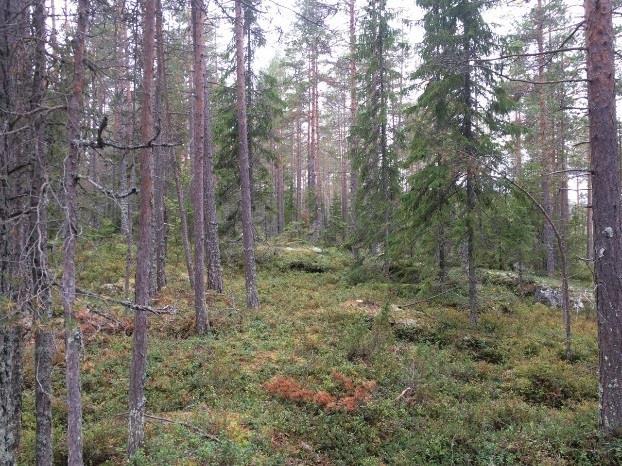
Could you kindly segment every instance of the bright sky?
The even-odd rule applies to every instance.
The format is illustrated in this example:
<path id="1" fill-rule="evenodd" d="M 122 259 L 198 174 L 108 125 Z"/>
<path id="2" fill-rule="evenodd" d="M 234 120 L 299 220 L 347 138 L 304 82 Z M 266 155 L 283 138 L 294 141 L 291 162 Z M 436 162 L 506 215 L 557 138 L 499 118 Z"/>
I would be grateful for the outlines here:
<path id="1" fill-rule="evenodd" d="M 295 0 L 263 0 L 261 9 L 266 12 L 260 17 L 260 23 L 266 34 L 267 45 L 255 52 L 255 70 L 265 69 L 274 58 L 278 56 L 285 47 L 285 43 L 296 22 L 298 9 Z M 502 4 L 486 11 L 484 16 L 497 34 L 506 34 L 513 31 L 517 22 L 535 6 L 535 0 L 507 0 Z M 396 12 L 395 26 L 403 24 L 406 40 L 413 46 L 417 44 L 422 40 L 423 32 L 420 25 L 423 15 L 423 11 L 417 7 L 414 0 L 388 0 L 388 6 Z M 339 12 L 327 20 L 327 28 L 335 31 L 333 50 L 334 57 L 347 52 L 349 20 L 347 2 L 343 0 L 337 0 Z M 574 0 L 567 0 L 572 25 L 582 20 L 583 10 L 582 5 Z M 569 196 L 572 203 L 576 203 L 576 188 L 582 189 L 571 181 Z M 407 71 L 414 70 L 418 59 L 414 55 L 406 67 Z M 357 0 L 357 10 L 361 10 L 367 0 Z M 223 35 L 232 33 L 229 25 L 226 31 L 222 31 Z"/>
<path id="2" fill-rule="evenodd" d="M 266 32 L 267 45 L 256 52 L 256 69 L 264 69 L 283 48 L 283 44 L 288 32 L 292 30 L 297 18 L 296 11 L 298 11 L 295 0 L 263 0 L 262 9 L 267 12 L 261 18 L 261 24 Z M 508 0 L 502 5 L 497 6 L 485 12 L 485 17 L 497 33 L 506 33 L 512 29 L 516 21 L 534 7 L 536 0 Z M 421 41 L 422 35 L 422 29 L 418 23 L 423 18 L 423 11 L 416 6 L 415 0 L 388 0 L 388 6 L 397 13 L 396 22 L 408 21 L 408 25 L 405 29 L 409 34 L 409 42 L 413 45 Z M 349 22 L 347 11 L 347 2 L 343 0 L 338 0 L 339 13 L 329 18 L 328 27 L 332 30 L 342 31 L 344 42 L 335 37 L 335 43 L 346 45 Z M 582 6 L 570 0 L 569 5 L 572 15 L 579 21 L 583 12 Z M 357 10 L 361 10 L 366 0 L 357 0 Z"/>

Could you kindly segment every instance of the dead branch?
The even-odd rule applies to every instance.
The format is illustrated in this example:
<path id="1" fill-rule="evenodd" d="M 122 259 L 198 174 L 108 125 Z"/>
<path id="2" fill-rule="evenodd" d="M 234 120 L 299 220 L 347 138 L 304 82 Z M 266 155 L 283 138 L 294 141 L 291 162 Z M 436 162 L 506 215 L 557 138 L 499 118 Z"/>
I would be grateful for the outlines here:
<path id="1" fill-rule="evenodd" d="M 172 306 L 167 306 L 160 308 L 156 308 L 146 305 L 141 305 L 125 300 L 121 300 L 98 294 L 92 291 L 75 288 L 76 293 L 102 301 L 123 306 L 134 311 L 151 313 L 155 315 L 171 315 L 177 313 L 177 309 Z M 55 286 L 60 287 L 59 283 L 54 283 Z"/>
<path id="2" fill-rule="evenodd" d="M 522 53 L 502 55 L 497 57 L 487 58 L 480 58 L 473 61 L 480 62 L 487 62 L 496 61 L 515 58 L 521 58 L 534 57 L 546 55 L 550 55 L 560 53 L 572 51 L 583 51 L 586 49 L 583 47 L 571 47 L 567 48 L 560 48 L 553 50 L 538 52 Z"/>
<path id="3" fill-rule="evenodd" d="M 146 419 L 166 423 L 179 425 L 186 428 L 199 435 L 203 437 L 211 440 L 215 442 L 221 442 L 220 438 L 210 433 L 204 431 L 191 424 L 176 420 L 148 414 L 145 413 L 144 416 Z M 115 417 L 125 417 L 129 414 L 127 412 L 123 412 L 115 415 Z"/>
<path id="4" fill-rule="evenodd" d="M 159 126 L 156 126 L 156 131 L 154 135 L 147 143 L 136 145 L 122 145 L 112 140 L 108 141 L 103 139 L 103 133 L 108 124 L 108 120 L 105 115 L 98 128 L 96 140 L 95 141 L 81 140 L 74 140 L 73 143 L 80 146 L 95 149 L 102 149 L 106 147 L 111 147 L 115 149 L 127 151 L 128 150 L 138 150 L 146 148 L 161 147 L 175 147 L 181 145 L 181 143 L 167 143 L 169 142 L 158 143 L 154 142 L 158 139 L 161 130 Z"/>

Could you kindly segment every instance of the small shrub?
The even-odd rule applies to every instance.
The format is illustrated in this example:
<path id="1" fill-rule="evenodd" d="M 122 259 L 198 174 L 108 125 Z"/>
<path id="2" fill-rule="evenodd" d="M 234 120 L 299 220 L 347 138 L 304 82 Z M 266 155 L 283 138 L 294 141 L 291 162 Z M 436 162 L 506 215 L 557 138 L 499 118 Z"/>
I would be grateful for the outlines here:
<path id="1" fill-rule="evenodd" d="M 353 326 L 346 338 L 346 352 L 348 360 L 361 359 L 367 362 L 374 356 L 386 348 L 393 340 L 393 331 L 390 320 L 390 309 L 388 304 L 385 304 L 379 313 L 374 318 L 370 330 L 363 324 L 357 326 Z"/>
<path id="2" fill-rule="evenodd" d="M 490 340 L 479 338 L 475 336 L 466 335 L 456 345 L 459 349 L 466 350 L 473 359 L 481 361 L 485 361 L 494 364 L 500 364 L 504 362 L 505 358 L 504 354 L 499 351 L 494 343 Z"/>
<path id="3" fill-rule="evenodd" d="M 519 368 L 516 380 L 514 384 L 514 390 L 523 397 L 525 401 L 559 409 L 570 401 L 579 401 L 597 398 L 597 392 L 594 380 L 583 377 L 565 363 L 555 364 L 531 362 L 529 365 Z"/>

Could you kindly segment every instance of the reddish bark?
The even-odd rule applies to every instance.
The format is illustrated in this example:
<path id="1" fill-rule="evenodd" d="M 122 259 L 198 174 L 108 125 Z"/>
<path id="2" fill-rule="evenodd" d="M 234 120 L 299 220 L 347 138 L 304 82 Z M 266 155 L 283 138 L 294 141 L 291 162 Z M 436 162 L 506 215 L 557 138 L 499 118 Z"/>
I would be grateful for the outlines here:
<path id="1" fill-rule="evenodd" d="M 191 5 L 191 13 L 193 48 L 193 91 L 194 103 L 193 110 L 194 114 L 193 121 L 193 157 L 192 161 L 193 171 L 192 186 L 194 249 L 194 287 L 196 328 L 198 333 L 202 334 L 209 330 L 209 323 L 205 306 L 205 236 L 204 229 L 205 225 L 204 214 L 204 178 L 203 174 L 204 164 L 204 92 L 204 71 L 203 4 L 202 0 L 192 0 Z"/>
<path id="2" fill-rule="evenodd" d="M 600 417 L 601 427 L 606 434 L 620 435 L 622 431 L 622 336 L 622 288 L 620 284 L 622 257 L 622 229 L 620 223 L 620 164 L 616 132 L 615 70 L 614 61 L 614 34 L 612 22 L 613 5 L 611 0 L 585 0 L 589 123 L 589 138 L 590 142 L 593 197 L 593 210 L 597 312 L 598 320 Z"/>
<path id="3" fill-rule="evenodd" d="M 132 358 L 129 379 L 128 440 L 128 456 L 134 455 L 142 445 L 144 438 L 144 425 L 145 403 L 144 388 L 147 357 L 147 313 L 143 311 L 135 311 L 132 351 Z M 151 146 L 140 150 L 140 191 L 139 224 L 136 277 L 136 304 L 148 306 L 150 298 L 150 263 L 152 255 L 152 209 L 153 195 L 152 162 L 153 155 Z M 143 7 L 143 74 L 141 112 L 141 137 L 144 142 L 151 140 L 153 136 L 153 116 L 152 111 L 154 55 L 155 49 L 155 28 L 156 0 L 145 0 Z"/>

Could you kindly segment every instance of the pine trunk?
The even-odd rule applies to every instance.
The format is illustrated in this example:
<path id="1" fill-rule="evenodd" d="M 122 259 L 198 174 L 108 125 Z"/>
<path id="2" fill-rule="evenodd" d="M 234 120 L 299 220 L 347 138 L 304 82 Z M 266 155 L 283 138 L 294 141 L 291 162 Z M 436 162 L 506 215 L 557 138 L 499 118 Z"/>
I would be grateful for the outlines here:
<path id="1" fill-rule="evenodd" d="M 602 429 L 606 435 L 619 435 L 622 431 L 622 383 L 620 379 L 622 372 L 622 288 L 620 284 L 620 265 L 622 261 L 622 229 L 620 223 L 620 164 L 616 133 L 615 71 L 614 58 L 614 34 L 612 22 L 613 5 L 611 0 L 585 0 L 589 124 L 589 136 L 591 151 L 591 167 L 593 179 L 593 210 L 597 312 L 598 320 L 600 419 Z"/>
<path id="2" fill-rule="evenodd" d="M 296 153 L 295 157 L 296 177 L 296 191 L 295 195 L 296 211 L 296 219 L 300 221 L 302 209 L 302 167 L 301 130 L 300 109 L 296 116 L 296 125 L 295 129 L 296 133 Z"/>
<path id="3" fill-rule="evenodd" d="M 215 181 L 214 174 L 214 148 L 212 128 L 212 116 L 210 98 L 210 87 L 209 83 L 205 83 L 204 107 L 204 116 L 205 120 L 204 133 L 204 174 L 205 232 L 205 247 L 208 271 L 207 274 L 207 285 L 208 289 L 222 293 L 224 290 L 219 239 Z"/>
<path id="4" fill-rule="evenodd" d="M 349 64 L 350 68 L 349 84 L 350 86 L 350 117 L 349 158 L 350 180 L 350 223 L 354 226 L 355 218 L 355 200 L 358 187 L 358 176 L 353 167 L 353 162 L 357 148 L 356 139 L 354 133 L 358 109 L 358 105 L 356 83 L 357 79 L 356 54 L 356 19 L 355 12 L 356 0 L 350 0 L 348 5 L 349 11 L 349 36 L 350 58 Z"/>
<path id="5" fill-rule="evenodd" d="M 284 193 L 284 171 L 282 155 L 283 154 L 277 153 L 276 165 L 275 170 L 276 168 L 276 193 L 277 215 L 277 235 L 283 232 L 285 224 L 285 216 Z"/>
<path id="6" fill-rule="evenodd" d="M 175 154 L 173 161 L 173 168 L 179 211 L 181 227 L 181 236 L 187 271 L 191 288 L 194 289 L 194 275 L 192 261 L 187 214 L 185 204 L 184 190 L 182 184 L 179 157 Z"/>
<path id="7" fill-rule="evenodd" d="M 52 362 L 54 351 L 54 338 L 50 323 L 52 315 L 52 307 L 47 255 L 48 242 L 47 187 L 47 148 L 45 142 L 45 117 L 40 114 L 34 117 L 33 126 L 33 186 L 31 198 L 31 250 L 33 255 L 32 264 L 32 307 L 35 329 L 35 371 L 37 382 L 35 387 L 36 435 L 36 465 L 41 466 L 51 466 L 53 462 L 52 421 Z M 46 18 L 45 1 L 37 0 L 33 9 L 33 28 L 37 38 L 34 63 L 33 94 L 31 101 L 31 110 L 36 110 L 42 105 L 45 92 L 46 54 L 45 48 L 46 40 L 45 22 Z"/>
<path id="8" fill-rule="evenodd" d="M 167 231 L 165 205 L 164 200 L 166 185 L 166 175 L 170 160 L 170 149 L 165 147 L 154 147 L 154 203 L 153 207 L 154 213 L 153 217 L 154 227 L 154 275 L 153 280 L 156 291 L 160 291 L 166 284 L 166 275 L 165 271 L 166 259 L 166 243 Z M 157 125 L 161 128 L 159 142 L 168 142 L 169 135 L 166 72 L 165 47 L 163 27 L 163 16 L 161 0 L 156 1 L 156 39 L 157 71 L 155 105 L 155 113 Z"/>
<path id="9" fill-rule="evenodd" d="M 144 391 L 147 357 L 147 313 L 143 311 L 135 311 L 133 339 L 132 344 L 132 358 L 129 379 L 128 440 L 128 454 L 131 458 L 142 446 L 144 439 L 145 396 Z M 140 305 L 148 305 L 150 300 L 150 263 L 152 256 L 152 223 L 153 181 L 152 177 L 153 153 L 151 146 L 140 150 L 140 198 L 136 282 L 136 303 Z M 153 138 L 153 117 L 152 110 L 155 33 L 156 0 L 145 0 L 143 7 L 143 74 L 141 112 L 141 138 L 144 143 Z"/>
<path id="10" fill-rule="evenodd" d="M 4 180 L 0 184 L 0 294 L 5 300 L 0 306 L 0 464 L 16 465 L 21 431 L 22 355 L 25 332 L 23 325 L 25 320 L 24 285 L 27 272 L 21 265 L 23 258 L 21 253 L 26 247 L 25 240 L 29 217 L 25 215 L 32 174 L 28 162 L 28 153 L 20 142 L 22 134 L 12 135 L 10 129 L 21 129 L 21 126 L 11 126 L 17 112 L 27 111 L 22 98 L 18 97 L 19 81 L 28 79 L 28 71 L 24 68 L 31 65 L 23 57 L 17 44 L 26 37 L 28 7 L 20 0 L 6 0 L 0 10 L 2 29 L 0 36 L 0 53 L 4 59 L 0 70 L 0 178 Z"/>
<path id="11" fill-rule="evenodd" d="M 204 214 L 204 178 L 203 174 L 204 164 L 204 94 L 204 57 L 203 14 L 204 4 L 202 0 L 193 0 L 191 4 L 192 10 L 191 14 L 193 45 L 193 94 L 194 98 L 193 139 L 193 156 L 192 163 L 193 169 L 192 186 L 194 249 L 194 285 L 196 328 L 199 335 L 209 331 L 209 323 L 205 306 L 205 234 L 204 229 L 205 225 Z"/>
<path id="12" fill-rule="evenodd" d="M 245 275 L 247 306 L 252 309 L 259 307 L 259 299 L 257 289 L 254 237 L 251 198 L 251 186 L 249 168 L 249 161 L 246 99 L 244 57 L 244 36 L 241 0 L 235 0 L 235 29 L 236 51 L 236 109 L 238 124 L 239 154 L 239 163 L 241 186 L 241 206 L 245 267 Z"/>
<path id="13" fill-rule="evenodd" d="M 553 218 L 553 213 L 551 197 L 550 174 L 553 170 L 552 166 L 553 156 L 549 139 L 548 114 L 544 85 L 537 86 L 538 94 L 538 120 L 539 132 L 540 158 L 542 174 L 541 175 L 542 205 L 546 211 L 549 217 Z M 542 0 L 538 0 L 537 9 L 537 28 L 538 62 L 538 82 L 545 82 L 545 63 L 546 57 L 544 54 L 544 13 Z M 555 272 L 555 241 L 553 229 L 546 221 L 543 227 L 543 241 L 545 249 L 546 258 L 545 262 L 547 275 L 552 276 Z"/>
<path id="14" fill-rule="evenodd" d="M 67 422 L 68 465 L 73 466 L 83 465 L 82 448 L 82 409 L 80 385 L 80 356 L 82 345 L 80 328 L 74 317 L 73 306 L 75 300 L 76 274 L 75 256 L 78 226 L 77 198 L 78 164 L 79 155 L 80 123 L 83 110 L 84 67 L 88 6 L 88 0 L 78 0 L 78 19 L 76 35 L 74 42 L 74 71 L 71 95 L 67 107 L 67 129 L 69 144 L 69 152 L 64 162 L 65 216 L 65 231 L 62 285 L 62 299 L 65 321 L 65 351 L 67 402 L 68 409 Z"/>

